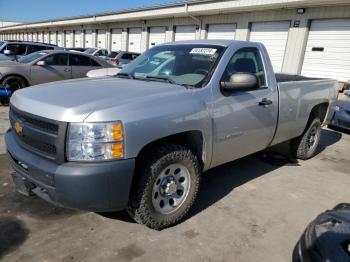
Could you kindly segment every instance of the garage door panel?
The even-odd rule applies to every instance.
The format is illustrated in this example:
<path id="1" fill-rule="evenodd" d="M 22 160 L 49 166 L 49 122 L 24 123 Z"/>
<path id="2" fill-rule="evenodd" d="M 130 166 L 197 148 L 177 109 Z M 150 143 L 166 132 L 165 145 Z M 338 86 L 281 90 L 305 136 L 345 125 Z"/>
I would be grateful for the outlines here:
<path id="1" fill-rule="evenodd" d="M 260 22 L 252 23 L 251 31 L 250 36 L 250 41 L 259 42 L 264 44 L 268 52 L 275 72 L 281 72 L 287 43 L 289 29 L 290 25 L 290 21 L 276 21 L 274 22 Z"/>
<path id="2" fill-rule="evenodd" d="M 150 33 L 149 38 L 149 48 L 150 48 L 159 44 L 165 43 L 165 34 L 166 30 L 165 27 L 151 27 L 149 33 Z"/>
<path id="3" fill-rule="evenodd" d="M 128 51 L 133 52 L 141 53 L 141 44 L 142 34 L 141 36 L 142 31 L 141 28 L 130 28 L 129 31 L 129 36 Z"/>
<path id="4" fill-rule="evenodd" d="M 85 33 L 85 40 L 84 47 L 89 48 L 93 47 L 93 41 L 92 41 L 93 39 L 92 30 L 86 30 Z"/>
<path id="5" fill-rule="evenodd" d="M 207 39 L 228 39 L 233 40 L 235 39 L 235 35 L 236 25 L 234 24 L 211 24 L 213 25 L 209 25 L 208 28 Z"/>
<path id="6" fill-rule="evenodd" d="M 324 20 L 316 20 L 312 21 L 303 63 L 302 75 L 327 78 L 334 78 L 340 81 L 347 81 L 350 77 L 350 19 L 328 19 Z M 324 49 L 320 51 L 314 48 L 316 47 Z"/>
<path id="7" fill-rule="evenodd" d="M 56 32 L 50 32 L 50 44 L 56 44 L 57 42 Z"/>
<path id="8" fill-rule="evenodd" d="M 112 50 L 114 51 L 118 51 L 122 49 L 122 29 L 112 29 L 112 38 L 111 36 L 112 43 Z"/>
<path id="9" fill-rule="evenodd" d="M 75 43 L 74 46 L 77 47 L 82 47 L 82 31 L 78 30 L 76 31 L 75 32 L 75 40 L 74 38 Z"/>
<path id="10" fill-rule="evenodd" d="M 101 29 L 97 31 L 97 48 L 106 48 L 106 30 L 103 30 Z"/>
<path id="11" fill-rule="evenodd" d="M 185 26 L 176 26 L 175 39 L 175 41 L 196 40 L 196 26 L 194 25 L 187 25 Z"/>

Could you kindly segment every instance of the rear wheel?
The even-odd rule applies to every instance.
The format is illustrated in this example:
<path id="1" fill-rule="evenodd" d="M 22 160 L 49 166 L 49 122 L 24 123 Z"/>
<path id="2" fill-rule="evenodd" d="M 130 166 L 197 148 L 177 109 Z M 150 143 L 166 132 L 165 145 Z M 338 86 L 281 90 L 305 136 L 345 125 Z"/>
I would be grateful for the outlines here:
<path id="1" fill-rule="evenodd" d="M 294 157 L 298 159 L 306 160 L 312 158 L 316 153 L 319 144 L 321 133 L 321 122 L 319 118 L 313 118 L 313 120 L 308 122 L 308 127 L 301 136 L 296 138 L 291 141 L 291 151 Z"/>
<path id="2" fill-rule="evenodd" d="M 25 87 L 26 85 L 24 79 L 18 76 L 8 76 L 7 78 L 6 76 L 2 82 L 2 86 L 3 84 L 10 92 L 11 90 L 11 95 L 9 96 L 4 96 L 0 97 L 0 103 L 4 105 L 8 105 L 9 103 L 10 97 L 13 93 L 14 92 Z"/>
<path id="3" fill-rule="evenodd" d="M 134 220 L 151 228 L 159 230 L 177 223 L 186 215 L 192 206 L 197 195 L 199 186 L 200 174 L 198 161 L 195 155 L 185 147 L 177 145 L 164 145 L 152 151 L 152 157 L 146 156 L 140 169 L 135 175 L 137 179 L 132 191 L 128 211 Z"/>

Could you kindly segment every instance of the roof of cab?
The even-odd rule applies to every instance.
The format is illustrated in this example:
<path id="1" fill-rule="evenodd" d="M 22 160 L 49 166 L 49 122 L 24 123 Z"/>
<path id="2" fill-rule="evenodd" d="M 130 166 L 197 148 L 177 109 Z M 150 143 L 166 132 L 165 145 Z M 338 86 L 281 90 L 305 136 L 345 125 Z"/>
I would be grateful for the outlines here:
<path id="1" fill-rule="evenodd" d="M 228 46 L 239 43 L 246 43 L 246 41 L 230 40 L 221 40 L 217 39 L 219 40 L 188 40 L 182 41 L 170 42 L 162 44 L 163 45 L 175 45 L 192 44 L 200 44 L 213 45 Z"/>

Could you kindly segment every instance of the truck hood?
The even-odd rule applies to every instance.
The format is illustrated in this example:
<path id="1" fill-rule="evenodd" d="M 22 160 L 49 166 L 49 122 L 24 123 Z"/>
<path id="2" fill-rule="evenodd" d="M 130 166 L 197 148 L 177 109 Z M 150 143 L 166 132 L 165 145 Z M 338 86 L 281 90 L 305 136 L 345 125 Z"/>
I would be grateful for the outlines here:
<path id="1" fill-rule="evenodd" d="M 132 103 L 144 104 L 143 102 L 159 97 L 161 99 L 168 95 L 175 95 L 186 91 L 185 87 L 161 82 L 136 80 L 117 78 L 87 78 L 85 79 L 79 79 L 49 83 L 30 87 L 15 92 L 11 99 L 11 104 L 18 109 L 32 114 L 59 121 L 70 122 L 83 122 L 91 113 L 114 107 L 121 107 L 124 105 Z"/>

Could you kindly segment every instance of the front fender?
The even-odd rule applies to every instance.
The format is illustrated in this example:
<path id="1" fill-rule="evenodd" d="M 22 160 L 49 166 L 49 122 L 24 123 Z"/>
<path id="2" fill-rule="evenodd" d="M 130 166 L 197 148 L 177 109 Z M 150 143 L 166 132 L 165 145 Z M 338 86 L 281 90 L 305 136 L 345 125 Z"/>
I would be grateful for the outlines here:
<path id="1" fill-rule="evenodd" d="M 205 164 L 209 163 L 211 159 L 212 147 L 211 133 L 212 127 L 212 123 L 209 116 L 209 111 L 204 98 L 208 95 L 198 90 L 190 90 L 182 94 L 155 98 L 147 101 L 131 103 L 99 112 L 91 115 L 84 121 L 89 122 L 94 122 L 98 119 L 99 121 L 111 121 L 112 119 L 105 118 L 102 120 L 102 116 L 113 115 L 115 120 L 120 120 L 123 122 L 125 135 L 125 154 L 126 158 L 135 158 L 146 145 L 165 137 L 189 131 L 199 131 L 202 133 L 205 146 L 205 155 L 207 160 Z"/>

